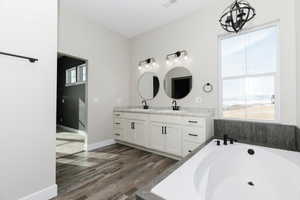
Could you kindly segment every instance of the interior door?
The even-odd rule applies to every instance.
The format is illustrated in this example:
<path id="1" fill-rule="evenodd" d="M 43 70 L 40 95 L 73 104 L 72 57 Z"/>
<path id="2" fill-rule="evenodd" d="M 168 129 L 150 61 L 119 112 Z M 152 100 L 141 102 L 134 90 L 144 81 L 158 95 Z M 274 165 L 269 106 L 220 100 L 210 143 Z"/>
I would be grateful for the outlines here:
<path id="1" fill-rule="evenodd" d="M 165 149 L 165 139 L 164 130 L 165 124 L 161 123 L 151 123 L 151 128 L 150 143 L 150 147 L 156 150 L 160 151 L 164 151 Z"/>
<path id="2" fill-rule="evenodd" d="M 147 146 L 147 135 L 145 131 L 146 126 L 146 122 L 142 121 L 135 121 L 134 124 L 135 140 L 135 144 L 142 146 Z"/>
<path id="3" fill-rule="evenodd" d="M 165 150 L 166 152 L 174 155 L 179 155 L 180 157 L 182 150 L 182 137 L 181 130 L 180 126 L 173 125 L 169 125 L 166 127 L 165 134 L 166 137 L 165 142 Z"/>

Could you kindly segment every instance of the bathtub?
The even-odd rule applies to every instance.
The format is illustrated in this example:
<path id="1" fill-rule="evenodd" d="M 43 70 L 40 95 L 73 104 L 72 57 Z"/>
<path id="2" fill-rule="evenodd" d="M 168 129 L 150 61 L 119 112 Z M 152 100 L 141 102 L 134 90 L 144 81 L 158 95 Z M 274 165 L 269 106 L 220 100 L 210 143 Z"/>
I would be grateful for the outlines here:
<path id="1" fill-rule="evenodd" d="M 214 140 L 207 145 L 176 170 L 152 189 L 151 192 L 166 200 L 300 200 L 300 153 L 280 150 L 238 143 L 232 144 L 226 146 L 221 143 L 220 147 L 216 145 L 216 140 Z"/>

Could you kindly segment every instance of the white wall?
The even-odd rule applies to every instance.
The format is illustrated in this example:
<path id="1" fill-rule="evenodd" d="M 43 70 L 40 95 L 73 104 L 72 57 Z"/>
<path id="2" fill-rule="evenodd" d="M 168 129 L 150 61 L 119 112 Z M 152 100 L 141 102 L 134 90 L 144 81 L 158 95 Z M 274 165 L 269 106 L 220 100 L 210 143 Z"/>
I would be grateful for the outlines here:
<path id="1" fill-rule="evenodd" d="M 29 0 L 24 1 L 14 0 L 0 0 L 0 19 L 1 23 L 0 36 L 0 50 L 23 55 L 37 57 L 39 61 L 33 64 L 25 60 L 4 56 L 0 56 L 1 75 L 0 82 L 0 87 L 1 95 L 0 106 L 1 114 L 0 119 L 1 123 L 0 146 L 1 157 L 0 172 L 0 200 L 16 200 L 46 188 L 51 187 L 55 190 L 55 156 L 56 92 L 56 69 L 57 37 L 57 1 L 51 1 Z"/>
<path id="2" fill-rule="evenodd" d="M 129 74 L 130 56 L 129 52 L 130 48 L 128 39 L 123 37 L 118 34 L 114 33 L 99 25 L 89 21 L 80 15 L 74 13 L 60 1 L 59 34 L 59 52 L 68 54 L 82 58 L 88 59 L 88 144 L 94 144 L 112 138 L 112 113 L 114 105 L 115 106 L 129 105 Z"/>
<path id="3" fill-rule="evenodd" d="M 300 126 L 300 15 L 299 11 L 300 7 L 300 2 L 297 0 L 295 2 L 295 13 L 296 35 L 297 53 L 296 55 L 297 59 L 297 124 L 299 128 Z"/>
<path id="4" fill-rule="evenodd" d="M 184 106 L 195 106 L 217 108 L 218 104 L 218 53 L 218 36 L 224 33 L 221 29 L 218 23 L 219 16 L 225 7 L 232 3 L 232 0 L 226 0 L 213 3 L 196 13 L 192 15 L 175 22 L 139 36 L 132 39 L 132 70 L 131 93 L 131 104 L 136 105 L 140 105 L 140 100 L 135 89 L 138 78 L 142 72 L 138 70 L 137 62 L 149 57 L 155 57 L 161 67 L 152 71 L 157 73 L 161 82 L 169 69 L 165 63 L 165 56 L 176 51 L 185 49 L 189 52 L 192 62 L 186 65 L 191 71 L 193 75 L 194 84 L 192 93 L 184 99 L 179 101 L 179 105 Z M 248 28 L 279 20 L 280 30 L 280 66 L 281 64 L 280 72 L 281 80 L 280 84 L 281 94 L 281 102 L 280 106 L 281 110 L 281 122 L 289 124 L 296 124 L 296 77 L 295 48 L 294 1 L 251 0 L 251 4 L 257 9 L 257 15 L 255 20 L 248 24 Z M 149 103 L 153 106 L 171 106 L 171 101 L 165 94 L 162 87 L 156 99 Z M 216 89 L 212 94 L 205 94 L 202 90 L 202 86 L 207 82 L 211 82 Z M 197 96 L 202 98 L 202 104 L 195 103 Z"/>

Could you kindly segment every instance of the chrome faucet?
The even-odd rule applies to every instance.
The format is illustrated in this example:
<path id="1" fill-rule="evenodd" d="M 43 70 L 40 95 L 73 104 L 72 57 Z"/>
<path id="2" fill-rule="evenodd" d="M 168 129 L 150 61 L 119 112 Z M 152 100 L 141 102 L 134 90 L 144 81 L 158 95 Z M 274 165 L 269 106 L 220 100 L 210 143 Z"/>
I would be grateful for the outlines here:
<path id="1" fill-rule="evenodd" d="M 174 111 L 178 111 L 180 108 L 177 104 L 177 102 L 178 101 L 174 100 L 172 102 L 172 108 Z"/>
<path id="2" fill-rule="evenodd" d="M 142 101 L 143 107 L 143 109 L 149 109 L 149 106 L 147 105 L 147 101 L 145 100 Z"/>

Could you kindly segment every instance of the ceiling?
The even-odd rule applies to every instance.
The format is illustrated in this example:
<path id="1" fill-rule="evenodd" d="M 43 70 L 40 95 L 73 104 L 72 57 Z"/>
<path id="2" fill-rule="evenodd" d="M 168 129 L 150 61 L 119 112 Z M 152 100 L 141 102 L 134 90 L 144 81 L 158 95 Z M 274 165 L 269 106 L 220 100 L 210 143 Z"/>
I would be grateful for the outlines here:
<path id="1" fill-rule="evenodd" d="M 105 26 L 111 30 L 119 33 L 126 37 L 131 38 L 145 32 L 149 31 L 192 13 L 201 8 L 208 0 L 60 0 L 61 8 L 67 8 L 76 13 L 83 15 L 91 20 L 101 24 Z"/>

